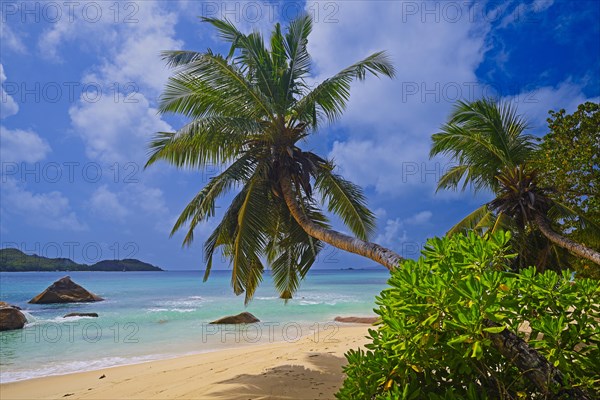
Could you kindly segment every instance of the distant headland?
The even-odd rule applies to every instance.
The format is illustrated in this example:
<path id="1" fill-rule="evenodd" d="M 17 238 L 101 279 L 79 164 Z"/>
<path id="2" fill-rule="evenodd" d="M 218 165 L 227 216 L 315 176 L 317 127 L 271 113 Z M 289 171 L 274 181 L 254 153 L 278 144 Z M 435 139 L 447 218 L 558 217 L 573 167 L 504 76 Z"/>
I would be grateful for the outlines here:
<path id="1" fill-rule="evenodd" d="M 110 260 L 103 260 L 91 265 L 77 263 L 68 258 L 51 258 L 35 255 L 28 255 L 17 249 L 13 248 L 8 248 L 4 249 L 0 249 L 0 272 L 32 272 L 55 271 L 97 271 L 106 272 L 115 271 L 119 272 L 158 271 L 164 271 L 160 268 L 136 259 Z"/>

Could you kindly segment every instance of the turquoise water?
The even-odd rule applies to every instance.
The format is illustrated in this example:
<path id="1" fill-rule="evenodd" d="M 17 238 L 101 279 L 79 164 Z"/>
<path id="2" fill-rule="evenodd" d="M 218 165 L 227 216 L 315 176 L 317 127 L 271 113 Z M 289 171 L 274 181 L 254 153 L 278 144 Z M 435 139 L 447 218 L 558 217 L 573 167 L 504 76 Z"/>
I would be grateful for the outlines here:
<path id="1" fill-rule="evenodd" d="M 389 273 L 384 268 L 373 270 L 315 270 L 310 272 L 295 297 L 286 304 L 278 298 L 268 272 L 249 307 L 244 307 L 243 296 L 235 296 L 230 286 L 230 271 L 214 271 L 206 283 L 202 283 L 202 272 L 195 271 L 140 272 L 136 273 L 108 272 L 74 272 L 68 273 L 74 281 L 104 298 L 103 302 L 47 305 L 27 304 L 30 299 L 66 273 L 62 272 L 29 273 L 0 273 L 0 300 L 20 306 L 26 314 L 29 322 L 23 330 L 0 332 L 0 382 L 4 383 L 36 377 L 81 371 L 216 350 L 221 348 L 244 346 L 285 340 L 294 342 L 301 336 L 312 335 L 315 340 L 334 340 L 337 326 L 331 321 L 338 315 L 352 316 L 373 315 L 374 298 L 385 286 Z M 252 312 L 262 323 L 245 326 L 214 326 L 206 323 L 226 315 L 236 314 L 244 311 Z M 62 318 L 70 312 L 97 312 L 98 318 Z"/>

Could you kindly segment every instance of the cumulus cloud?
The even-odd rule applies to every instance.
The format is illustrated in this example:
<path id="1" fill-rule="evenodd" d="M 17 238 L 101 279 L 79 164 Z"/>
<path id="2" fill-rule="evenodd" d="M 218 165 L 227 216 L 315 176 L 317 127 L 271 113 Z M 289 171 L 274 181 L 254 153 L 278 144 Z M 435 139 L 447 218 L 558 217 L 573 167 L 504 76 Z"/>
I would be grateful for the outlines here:
<path id="1" fill-rule="evenodd" d="M 152 227 L 156 230 L 162 232 L 169 232 L 177 217 L 170 215 L 168 207 L 162 190 L 138 182 L 129 184 L 119 188 L 113 187 L 112 188 L 105 184 L 101 186 L 93 192 L 88 202 L 88 206 L 94 214 L 99 216 L 104 219 L 123 223 L 136 219 L 148 221 L 148 216 L 151 216 Z"/>
<path id="2" fill-rule="evenodd" d="M 426 210 L 418 213 L 406 219 L 405 221 L 407 224 L 416 225 L 421 225 L 426 223 L 429 222 L 432 216 L 433 215 L 431 211 Z"/>
<path id="3" fill-rule="evenodd" d="M 549 116 L 548 111 L 553 110 L 565 109 L 569 113 L 576 111 L 578 105 L 586 101 L 599 102 L 600 97 L 589 98 L 583 92 L 583 85 L 569 81 L 565 81 L 553 87 L 546 86 L 538 88 L 505 98 L 505 100 L 512 102 L 518 109 L 520 113 L 530 121 L 531 127 L 535 132 L 542 134 L 547 133 L 547 125 L 546 120 Z"/>
<path id="4" fill-rule="evenodd" d="M 429 223 L 433 214 L 430 210 L 424 210 L 406 218 L 401 218 L 387 219 L 383 228 L 383 231 L 376 237 L 375 242 L 387 247 L 394 249 L 402 253 L 403 251 L 408 249 L 407 243 L 410 243 L 406 228 L 407 225 L 412 226 L 417 226 Z"/>
<path id="5" fill-rule="evenodd" d="M 69 111 L 74 131 L 83 139 L 88 157 L 108 162 L 129 161 L 143 163 L 148 141 L 153 133 L 159 131 L 172 131 L 171 127 L 156 114 L 155 101 L 167 78 L 169 73 L 160 57 L 160 50 L 179 49 L 183 43 L 175 39 L 176 14 L 164 10 L 158 2 L 138 2 L 135 17 L 138 23 L 109 25 L 104 27 L 104 36 L 110 37 L 111 47 L 105 49 L 108 53 L 103 62 L 91 69 L 82 79 L 86 82 L 94 82 L 105 89 L 99 101 L 87 101 L 85 94 Z M 115 83 L 118 90 L 114 93 Z"/>
<path id="6" fill-rule="evenodd" d="M 393 80 L 368 78 L 366 83 L 353 84 L 350 105 L 339 123 L 349 134 L 346 139 L 335 142 L 329 154 L 346 177 L 362 186 L 373 186 L 378 193 L 400 196 L 419 190 L 433 194 L 436 170 L 443 167 L 429 162 L 430 137 L 448 114 L 454 101 L 471 93 L 477 82 L 475 71 L 482 60 L 485 50 L 486 25 L 472 22 L 467 18 L 453 20 L 424 18 L 419 14 L 408 14 L 403 2 L 345 2 L 339 3 L 338 24 L 316 23 L 309 47 L 319 74 L 315 79 L 319 81 L 360 59 L 378 50 L 387 50 L 397 70 L 397 78 Z M 309 3 L 307 10 L 318 5 Z"/>
<path id="7" fill-rule="evenodd" d="M 80 101 L 69 109 L 69 113 L 74 130 L 84 142 L 87 156 L 93 159 L 110 163 L 115 162 L 143 162 L 143 156 L 146 151 L 146 146 L 151 134 L 158 131 L 168 131 L 172 128 L 158 116 L 156 109 L 152 107 L 144 96 L 140 95 L 135 97 L 135 102 L 127 102 L 127 96 L 118 94 L 117 98 L 110 96 L 103 96 L 99 101 L 93 102 Z"/>
<path id="8" fill-rule="evenodd" d="M 1 144 L 0 157 L 3 162 L 26 162 L 33 163 L 44 159 L 51 149 L 46 140 L 42 138 L 36 133 L 30 130 L 22 130 L 18 129 L 12 130 L 0 125 L 0 140 Z"/>
<path id="9" fill-rule="evenodd" d="M 399 218 L 394 219 L 388 219 L 382 232 L 376 237 L 375 242 L 392 249 L 397 249 L 404 243 L 408 240 L 408 236 L 406 231 L 404 228 L 404 222 Z"/>
<path id="10" fill-rule="evenodd" d="M 89 204 L 90 207 L 94 213 L 106 219 L 119 221 L 120 220 L 129 214 L 129 211 L 123 206 L 118 198 L 117 194 L 111 191 L 110 190 L 107 185 L 102 185 L 93 192 Z"/>
<path id="11" fill-rule="evenodd" d="M 3 87 L 1 86 L 7 79 L 6 75 L 5 75 L 3 66 L 4 65 L 0 64 L 0 118 L 4 119 L 10 116 L 17 114 L 19 107 L 15 100 L 11 96 L 7 94 Z"/>
<path id="12" fill-rule="evenodd" d="M 465 4 L 451 3 L 455 7 L 462 7 L 452 15 L 444 2 L 343 2 L 338 4 L 336 23 L 315 23 L 314 31 L 310 38 L 309 47 L 318 74 L 314 79 L 319 82 L 358 60 L 378 50 L 387 50 L 397 71 L 395 80 L 368 77 L 366 83 L 357 82 L 353 86 L 348 109 L 338 124 L 347 135 L 337 137 L 329 151 L 329 157 L 334 159 L 344 176 L 362 186 L 374 188 L 376 193 L 398 198 L 417 195 L 434 196 L 437 179 L 452 165 L 442 157 L 429 160 L 430 138 L 446 119 L 457 100 L 475 100 L 484 94 L 491 95 L 502 92 L 501 88 L 491 88 L 478 80 L 476 72 L 488 49 L 492 22 L 491 18 L 481 18 L 481 6 L 475 13 Z M 532 93 L 517 94 L 520 99 L 532 98 L 536 100 L 527 104 L 519 104 L 519 111 L 531 114 L 534 122 L 544 121 L 550 108 L 563 107 L 569 108 L 585 100 L 580 86 L 566 83 L 553 88 L 541 88 Z M 528 12 L 540 12 L 551 6 L 551 1 L 535 3 Z M 510 11 L 498 9 L 496 23 Z M 305 9 L 312 10 L 319 7 L 319 2 L 309 2 Z"/>
<path id="13" fill-rule="evenodd" d="M 60 191 L 53 191 L 42 193 L 35 193 L 27 190 L 23 186 L 13 179 L 3 178 L 1 193 L 2 197 L 2 212 L 4 213 L 18 216 L 29 225 L 40 228 L 55 230 L 83 231 L 88 229 L 87 225 L 81 222 L 74 211 L 72 210 L 68 199 Z"/>

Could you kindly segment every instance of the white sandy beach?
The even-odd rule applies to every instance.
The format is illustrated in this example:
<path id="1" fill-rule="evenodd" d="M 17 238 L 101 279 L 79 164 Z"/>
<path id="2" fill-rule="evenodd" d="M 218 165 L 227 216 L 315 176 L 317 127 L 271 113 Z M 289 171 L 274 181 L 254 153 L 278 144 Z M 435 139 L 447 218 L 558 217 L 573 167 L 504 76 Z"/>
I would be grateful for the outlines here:
<path id="1" fill-rule="evenodd" d="M 349 349 L 363 346 L 367 341 L 368 325 L 343 326 L 331 336 L 319 335 L 316 341 L 314 334 L 292 343 L 283 342 L 232 349 L 151 362 L 66 375 L 45 377 L 0 385 L 0 396 L 1 400 L 18 399 L 186 399 L 253 399 L 332 399 L 343 381 L 342 367 L 345 363 L 344 353 Z"/>

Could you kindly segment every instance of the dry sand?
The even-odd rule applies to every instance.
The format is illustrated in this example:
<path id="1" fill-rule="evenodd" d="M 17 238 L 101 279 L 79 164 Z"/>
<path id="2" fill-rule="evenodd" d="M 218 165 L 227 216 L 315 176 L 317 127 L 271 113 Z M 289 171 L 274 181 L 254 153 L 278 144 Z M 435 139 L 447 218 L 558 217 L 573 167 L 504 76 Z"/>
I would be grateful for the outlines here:
<path id="1" fill-rule="evenodd" d="M 342 326 L 338 331 L 326 338 L 332 332 L 325 332 L 315 340 L 314 334 L 292 343 L 281 342 L 213 352 L 139 364 L 59 376 L 40 378 L 0 385 L 0 396 L 1 400 L 18 399 L 153 399 L 236 399 L 333 399 L 343 380 L 342 367 L 345 363 L 344 353 L 349 349 L 360 347 L 367 342 L 368 325 L 355 326 Z"/>

